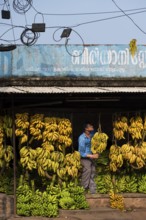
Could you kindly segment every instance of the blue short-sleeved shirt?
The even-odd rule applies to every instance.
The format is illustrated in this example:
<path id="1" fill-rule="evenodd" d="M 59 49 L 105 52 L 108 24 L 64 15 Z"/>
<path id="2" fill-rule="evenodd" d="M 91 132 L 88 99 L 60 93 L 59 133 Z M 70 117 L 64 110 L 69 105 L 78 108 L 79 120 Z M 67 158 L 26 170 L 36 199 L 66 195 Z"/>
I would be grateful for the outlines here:
<path id="1" fill-rule="evenodd" d="M 81 157 L 87 157 L 88 154 L 92 154 L 91 149 L 91 137 L 88 137 L 84 134 L 86 133 L 83 133 L 79 136 L 78 141 L 78 150 L 80 153 Z"/>

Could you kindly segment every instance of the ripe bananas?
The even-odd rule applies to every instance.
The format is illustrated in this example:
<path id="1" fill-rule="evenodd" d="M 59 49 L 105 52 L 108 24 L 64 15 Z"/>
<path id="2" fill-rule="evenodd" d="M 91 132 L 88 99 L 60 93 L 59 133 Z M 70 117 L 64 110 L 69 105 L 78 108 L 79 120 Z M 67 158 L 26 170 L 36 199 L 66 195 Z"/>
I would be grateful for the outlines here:
<path id="1" fill-rule="evenodd" d="M 100 153 L 101 153 L 105 150 L 107 146 L 107 142 L 108 138 L 107 134 L 100 132 L 96 132 L 93 136 L 91 140 L 91 150 L 93 154 Z"/>
<path id="2" fill-rule="evenodd" d="M 118 140 L 125 139 L 124 135 L 125 133 L 126 131 L 127 133 L 128 127 L 128 119 L 124 116 L 119 117 L 121 116 L 119 116 L 113 123 L 113 131 L 114 137 Z"/>
<path id="3" fill-rule="evenodd" d="M 32 170 L 37 168 L 37 164 L 35 159 L 36 159 L 37 154 L 36 150 L 33 149 L 29 147 L 25 146 L 21 148 L 20 151 L 20 162 L 23 168 L 25 168 L 31 171 L 32 171 Z"/>
<path id="4" fill-rule="evenodd" d="M 133 57 L 134 57 L 137 51 L 137 43 L 136 45 L 137 40 L 136 39 L 132 39 L 129 44 L 129 50 L 132 56 Z"/>
<path id="5" fill-rule="evenodd" d="M 123 196 L 119 194 L 115 193 L 113 191 L 109 193 L 110 200 L 110 204 L 111 208 L 115 209 L 124 210 L 125 209 L 124 200 Z"/>

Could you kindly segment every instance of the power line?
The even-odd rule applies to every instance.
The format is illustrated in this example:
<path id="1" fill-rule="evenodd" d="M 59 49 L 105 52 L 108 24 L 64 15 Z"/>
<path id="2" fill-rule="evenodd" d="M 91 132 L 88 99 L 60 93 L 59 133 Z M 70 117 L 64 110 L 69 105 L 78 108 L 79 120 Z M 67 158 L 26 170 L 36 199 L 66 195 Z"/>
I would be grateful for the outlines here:
<path id="1" fill-rule="evenodd" d="M 142 33 L 146 34 L 146 32 L 142 30 L 142 28 L 138 25 L 136 23 L 129 15 L 125 13 L 126 12 L 122 10 L 117 4 L 114 0 L 111 1 L 116 5 L 116 6 L 119 10 L 120 9 L 121 12 L 132 21 L 132 22 Z"/>

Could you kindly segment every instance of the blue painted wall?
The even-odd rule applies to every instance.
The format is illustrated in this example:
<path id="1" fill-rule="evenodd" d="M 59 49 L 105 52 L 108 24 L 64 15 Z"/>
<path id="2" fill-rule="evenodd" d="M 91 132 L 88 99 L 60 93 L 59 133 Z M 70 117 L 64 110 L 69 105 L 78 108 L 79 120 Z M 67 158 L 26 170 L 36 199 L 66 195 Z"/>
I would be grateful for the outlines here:
<path id="1" fill-rule="evenodd" d="M 35 45 L 30 47 L 19 45 L 16 50 L 9 52 L 0 52 L 0 77 L 29 77 L 33 76 L 38 77 L 53 76 L 57 76 L 80 77 L 78 76 L 87 77 L 146 77 L 146 46 L 138 46 L 138 51 L 136 55 L 132 57 L 129 52 L 128 45 L 90 45 L 84 47 L 80 45 L 70 45 L 67 47 L 69 53 L 74 56 L 70 56 L 67 52 L 64 45 Z"/>

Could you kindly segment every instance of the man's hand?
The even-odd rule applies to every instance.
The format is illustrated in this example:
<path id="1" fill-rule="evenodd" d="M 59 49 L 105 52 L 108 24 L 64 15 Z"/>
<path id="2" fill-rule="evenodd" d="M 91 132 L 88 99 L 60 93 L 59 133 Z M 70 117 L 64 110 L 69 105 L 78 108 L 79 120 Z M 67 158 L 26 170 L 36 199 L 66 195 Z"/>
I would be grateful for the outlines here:
<path id="1" fill-rule="evenodd" d="M 99 155 L 98 153 L 96 154 L 94 154 L 88 155 L 89 158 L 96 159 L 100 156 Z"/>

